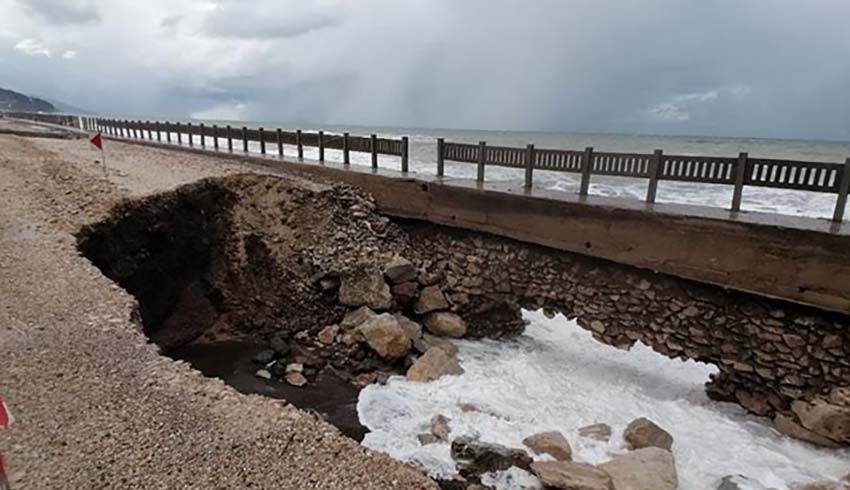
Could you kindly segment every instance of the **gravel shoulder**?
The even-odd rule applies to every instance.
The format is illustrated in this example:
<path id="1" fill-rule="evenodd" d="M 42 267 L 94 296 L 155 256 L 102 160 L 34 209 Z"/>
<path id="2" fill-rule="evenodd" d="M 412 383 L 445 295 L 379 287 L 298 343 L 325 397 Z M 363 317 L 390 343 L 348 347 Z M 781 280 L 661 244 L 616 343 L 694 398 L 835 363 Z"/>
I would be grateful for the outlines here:
<path id="1" fill-rule="evenodd" d="M 0 134 L 0 390 L 17 420 L 11 431 L 0 432 L 0 444 L 14 489 L 69 488 L 402 488 L 436 488 L 423 474 L 386 456 L 365 450 L 328 424 L 277 400 L 239 393 L 219 381 L 205 378 L 186 364 L 160 356 L 155 345 L 149 344 L 134 320 L 135 301 L 76 252 L 73 234 L 81 225 L 97 221 L 118 201 L 170 189 L 198 179 L 247 171 L 235 161 L 109 141 L 105 173 L 98 153 L 84 140 L 27 139 Z"/>

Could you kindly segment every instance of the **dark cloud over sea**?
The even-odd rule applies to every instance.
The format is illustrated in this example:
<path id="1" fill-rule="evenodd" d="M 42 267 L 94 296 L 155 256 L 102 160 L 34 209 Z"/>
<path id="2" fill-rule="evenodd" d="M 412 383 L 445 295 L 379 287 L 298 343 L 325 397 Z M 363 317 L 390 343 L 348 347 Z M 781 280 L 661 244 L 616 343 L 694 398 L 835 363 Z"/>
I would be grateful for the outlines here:
<path id="1" fill-rule="evenodd" d="M 850 140 L 850 54 L 850 35 L 845 27 L 850 8 L 848 0 L 719 0 L 708 2 L 673 0 L 560 0 L 366 0 L 150 1 L 94 0 L 0 0 L 0 39 L 0 86 L 49 96 L 98 111 L 123 114 L 213 117 L 346 124 L 815 138 Z"/>

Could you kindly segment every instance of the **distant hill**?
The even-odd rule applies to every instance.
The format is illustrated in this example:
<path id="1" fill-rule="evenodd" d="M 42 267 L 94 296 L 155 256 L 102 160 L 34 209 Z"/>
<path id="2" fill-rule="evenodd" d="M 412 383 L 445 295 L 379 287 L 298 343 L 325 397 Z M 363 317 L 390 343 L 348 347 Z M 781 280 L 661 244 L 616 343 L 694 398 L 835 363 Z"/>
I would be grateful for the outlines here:
<path id="1" fill-rule="evenodd" d="M 49 102 L 42 99 L 32 97 L 10 90 L 0 88 L 0 111 L 23 112 L 56 112 L 56 107 Z"/>

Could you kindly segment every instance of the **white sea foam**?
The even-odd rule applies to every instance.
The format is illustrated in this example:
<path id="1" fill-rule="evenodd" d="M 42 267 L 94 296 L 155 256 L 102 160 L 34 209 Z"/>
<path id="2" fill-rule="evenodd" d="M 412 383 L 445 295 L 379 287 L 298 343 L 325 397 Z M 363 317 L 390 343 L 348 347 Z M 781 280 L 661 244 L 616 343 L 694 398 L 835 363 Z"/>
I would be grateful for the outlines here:
<path id="1" fill-rule="evenodd" d="M 823 479 L 839 479 L 850 470 L 850 452 L 820 449 L 779 435 L 766 419 L 749 416 L 737 405 L 710 401 L 704 393 L 703 385 L 715 368 L 709 365 L 668 359 L 639 344 L 627 353 L 594 341 L 589 334 L 561 316 L 550 320 L 535 311 L 524 314 L 531 322 L 525 334 L 513 341 L 458 341 L 465 375 L 444 377 L 432 383 L 415 383 L 395 376 L 384 386 L 374 385 L 362 390 L 357 408 L 361 422 L 371 430 L 362 444 L 426 468 L 435 476 L 448 477 L 455 472 L 448 444 L 419 445 L 416 435 L 427 430 L 431 416 L 442 413 L 451 419 L 452 436 L 479 435 L 482 440 L 519 448 L 524 437 L 539 431 L 560 430 L 570 440 L 577 461 L 597 463 L 610 459 L 611 454 L 623 452 L 622 431 L 631 419 L 646 416 L 670 431 L 675 437 L 674 451 L 682 489 L 713 489 L 722 476 L 741 473 L 767 486 L 785 490 L 791 483 Z M 578 428 L 598 422 L 610 423 L 615 433 L 608 444 L 577 436 Z M 501 488 L 522 489 L 529 476 L 514 472 L 490 477 Z M 458 405 L 470 402 L 481 411 L 463 412 Z"/>

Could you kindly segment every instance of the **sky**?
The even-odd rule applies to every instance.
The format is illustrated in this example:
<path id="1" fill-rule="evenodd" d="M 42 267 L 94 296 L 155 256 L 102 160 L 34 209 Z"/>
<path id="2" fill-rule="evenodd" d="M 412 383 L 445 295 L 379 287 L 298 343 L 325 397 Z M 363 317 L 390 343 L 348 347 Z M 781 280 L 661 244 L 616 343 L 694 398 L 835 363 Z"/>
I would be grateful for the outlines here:
<path id="1" fill-rule="evenodd" d="M 102 114 L 147 117 L 178 117 L 378 126 L 695 135 L 850 140 L 850 0 L 186 0 L 0 0 L 0 87 L 49 98 Z"/>

